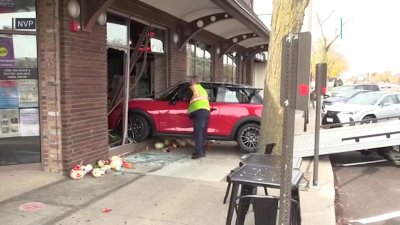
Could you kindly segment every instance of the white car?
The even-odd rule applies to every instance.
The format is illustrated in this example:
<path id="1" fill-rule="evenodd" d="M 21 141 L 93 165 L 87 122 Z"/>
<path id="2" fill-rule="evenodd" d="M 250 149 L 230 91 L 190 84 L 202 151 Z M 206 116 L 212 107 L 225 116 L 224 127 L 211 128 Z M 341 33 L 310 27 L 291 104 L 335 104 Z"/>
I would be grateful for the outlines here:
<path id="1" fill-rule="evenodd" d="M 323 114 L 322 125 L 340 123 L 345 123 L 364 120 L 372 120 L 376 118 L 384 118 L 391 117 L 400 116 L 400 92 L 375 91 L 373 92 L 369 92 L 358 95 L 344 103 L 328 106 L 324 109 Z"/>

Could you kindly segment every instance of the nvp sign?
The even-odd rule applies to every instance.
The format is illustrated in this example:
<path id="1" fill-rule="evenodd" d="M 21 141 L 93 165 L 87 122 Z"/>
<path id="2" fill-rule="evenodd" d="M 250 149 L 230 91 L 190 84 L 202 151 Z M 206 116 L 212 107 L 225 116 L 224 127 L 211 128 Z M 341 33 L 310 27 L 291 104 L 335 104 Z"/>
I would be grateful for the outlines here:
<path id="1" fill-rule="evenodd" d="M 34 18 L 15 18 L 14 24 L 14 28 L 17 29 L 36 29 L 36 19 Z"/>

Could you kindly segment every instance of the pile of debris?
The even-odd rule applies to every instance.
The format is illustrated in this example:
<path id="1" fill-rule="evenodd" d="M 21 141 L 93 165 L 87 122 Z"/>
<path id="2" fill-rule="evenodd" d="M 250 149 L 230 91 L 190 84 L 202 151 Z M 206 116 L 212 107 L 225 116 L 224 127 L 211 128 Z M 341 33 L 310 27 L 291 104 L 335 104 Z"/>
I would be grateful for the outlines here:
<path id="1" fill-rule="evenodd" d="M 105 174 L 110 173 L 113 171 L 121 171 L 123 167 L 124 168 L 131 169 L 133 168 L 133 164 L 129 162 L 125 162 L 121 157 L 117 156 L 113 156 L 109 159 L 105 160 L 102 159 L 97 161 L 97 162 L 94 166 L 90 164 L 85 165 L 79 164 L 81 165 L 76 165 L 71 169 L 70 173 L 70 177 L 75 180 L 82 179 L 85 175 L 90 174 L 94 177 L 98 178 L 99 177 L 103 176 Z"/>
<path id="2" fill-rule="evenodd" d="M 163 139 L 165 140 L 157 141 L 154 144 L 154 148 L 160 150 L 161 150 L 164 152 L 169 152 L 172 150 L 170 149 L 175 149 L 180 147 L 184 147 L 188 145 L 193 146 L 194 146 L 194 141 L 190 139 L 172 139 L 174 140 L 168 139 Z"/>

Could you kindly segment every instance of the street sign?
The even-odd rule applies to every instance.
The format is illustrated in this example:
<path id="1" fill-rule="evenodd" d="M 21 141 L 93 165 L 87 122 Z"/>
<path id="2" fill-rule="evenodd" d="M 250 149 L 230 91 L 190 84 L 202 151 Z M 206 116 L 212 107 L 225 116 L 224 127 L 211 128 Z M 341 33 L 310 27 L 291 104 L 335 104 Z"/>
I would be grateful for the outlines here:
<path id="1" fill-rule="evenodd" d="M 280 105 L 285 108 L 285 103 L 289 98 L 289 92 L 288 92 L 290 76 L 295 76 L 295 80 L 296 86 L 289 87 L 296 89 L 296 109 L 306 111 L 309 105 L 310 75 L 311 44 L 311 34 L 308 32 L 301 33 L 291 34 L 291 36 L 287 35 L 283 38 L 282 46 L 282 56 L 281 79 Z"/>

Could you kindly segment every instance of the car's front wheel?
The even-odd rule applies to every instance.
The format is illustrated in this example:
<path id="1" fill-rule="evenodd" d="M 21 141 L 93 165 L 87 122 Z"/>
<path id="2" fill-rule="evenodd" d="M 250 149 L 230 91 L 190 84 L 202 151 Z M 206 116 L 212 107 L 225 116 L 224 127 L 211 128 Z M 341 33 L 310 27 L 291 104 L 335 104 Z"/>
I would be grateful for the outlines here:
<path id="1" fill-rule="evenodd" d="M 133 114 L 129 114 L 128 123 L 128 137 L 134 140 L 134 141 L 139 142 L 143 141 L 149 136 L 150 130 L 150 125 L 149 123 L 144 116 L 143 116 L 139 114 L 135 113 Z"/>
<path id="2" fill-rule="evenodd" d="M 360 123 L 362 124 L 367 124 L 374 123 L 376 122 L 375 117 L 368 115 L 362 118 L 363 122 Z"/>
<path id="3" fill-rule="evenodd" d="M 253 123 L 249 123 L 240 127 L 237 134 L 237 140 L 236 140 L 240 147 L 242 151 L 249 153 L 254 152 L 256 151 L 259 143 L 260 129 L 260 128 L 259 124 Z"/>

